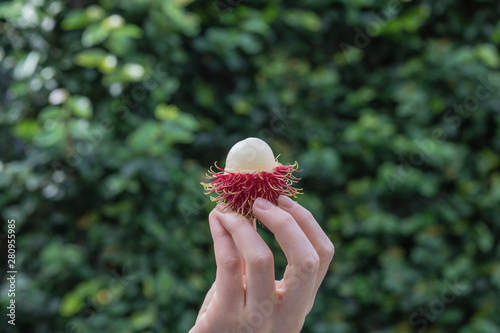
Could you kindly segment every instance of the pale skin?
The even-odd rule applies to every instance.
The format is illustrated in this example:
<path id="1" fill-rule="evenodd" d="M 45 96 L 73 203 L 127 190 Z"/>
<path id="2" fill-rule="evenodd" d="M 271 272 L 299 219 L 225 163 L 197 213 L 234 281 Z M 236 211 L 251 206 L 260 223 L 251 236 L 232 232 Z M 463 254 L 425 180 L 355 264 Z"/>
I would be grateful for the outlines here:
<path id="1" fill-rule="evenodd" d="M 224 213 L 218 208 L 214 209 L 209 216 L 210 227 L 213 240 L 217 267 L 216 280 L 207 294 L 191 333 L 298 333 L 303 326 L 305 318 L 312 308 L 317 291 L 327 272 L 334 253 L 334 246 L 309 211 L 289 198 L 280 195 L 278 207 L 259 197 L 253 205 L 254 214 L 275 236 L 287 259 L 288 263 L 282 280 L 275 281 L 273 253 L 248 220 L 231 212 Z"/>

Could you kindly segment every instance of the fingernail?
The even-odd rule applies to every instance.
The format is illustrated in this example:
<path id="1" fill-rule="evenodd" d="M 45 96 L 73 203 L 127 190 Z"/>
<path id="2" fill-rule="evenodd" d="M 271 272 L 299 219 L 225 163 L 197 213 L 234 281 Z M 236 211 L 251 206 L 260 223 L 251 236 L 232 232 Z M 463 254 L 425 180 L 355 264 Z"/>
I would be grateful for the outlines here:
<path id="1" fill-rule="evenodd" d="M 268 201 L 260 197 L 256 199 L 255 204 L 259 209 L 266 210 L 272 207 L 271 203 Z"/>
<path id="2" fill-rule="evenodd" d="M 297 203 L 288 197 L 281 195 L 278 200 L 279 206 L 282 207 L 287 208 L 291 208 Z"/>

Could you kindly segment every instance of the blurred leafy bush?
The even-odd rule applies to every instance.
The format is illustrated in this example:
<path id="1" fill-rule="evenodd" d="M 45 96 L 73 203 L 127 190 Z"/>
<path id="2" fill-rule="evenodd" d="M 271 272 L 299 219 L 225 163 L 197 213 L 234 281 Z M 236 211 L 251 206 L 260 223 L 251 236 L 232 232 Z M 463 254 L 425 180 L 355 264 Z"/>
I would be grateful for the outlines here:
<path id="1" fill-rule="evenodd" d="M 284 163 L 298 161 L 303 169 L 301 185 L 306 193 L 298 200 L 314 213 L 336 245 L 336 256 L 303 332 L 500 332 L 500 157 L 500 55 L 499 4 L 495 1 L 376 1 L 372 0 L 300 1 L 292 4 L 279 1 L 246 2 L 173 0 L 83 1 L 12 0 L 0 2 L 0 204 L 2 221 L 17 220 L 17 324 L 12 332 L 186 332 L 192 326 L 206 291 L 214 280 L 215 269 L 207 216 L 213 205 L 201 192 L 205 171 L 238 140 L 253 135 L 268 141 Z M 260 232 L 277 253 L 278 273 L 283 271 L 285 259 L 267 231 Z M 4 310 L 8 301 L 5 282 L 0 293 L 1 306 Z"/>

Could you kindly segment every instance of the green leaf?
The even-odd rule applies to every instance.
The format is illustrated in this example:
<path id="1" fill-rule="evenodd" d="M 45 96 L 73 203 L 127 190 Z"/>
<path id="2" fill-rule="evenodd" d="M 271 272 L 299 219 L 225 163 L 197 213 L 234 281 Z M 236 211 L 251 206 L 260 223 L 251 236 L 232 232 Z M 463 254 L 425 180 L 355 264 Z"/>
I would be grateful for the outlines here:
<path id="1" fill-rule="evenodd" d="M 75 55 L 75 62 L 77 65 L 89 68 L 94 68 L 99 66 L 106 58 L 107 54 L 104 50 L 96 48 L 91 48 L 93 49 L 88 49 L 80 52 Z"/>
<path id="2" fill-rule="evenodd" d="M 37 122 L 33 120 L 29 119 L 25 119 L 14 128 L 14 134 L 18 137 L 28 142 L 32 142 L 34 138 L 35 137 L 39 134 L 40 130 L 40 128 Z"/>
<path id="3" fill-rule="evenodd" d="M 38 120 L 44 122 L 42 121 L 51 120 L 55 120 L 63 118 L 63 111 L 61 107 L 60 106 L 48 105 L 41 110 L 37 117 Z"/>
<path id="4" fill-rule="evenodd" d="M 262 49 L 262 45 L 259 39 L 254 36 L 251 34 L 245 33 L 241 33 L 239 37 L 239 44 L 242 50 L 249 54 L 255 54 L 259 53 Z"/>
<path id="5" fill-rule="evenodd" d="M 71 11 L 66 15 L 61 23 L 61 27 L 65 30 L 72 30 L 79 29 L 87 27 L 90 23 L 94 22 L 103 18 L 106 12 L 100 7 L 96 5 L 91 5 L 84 10 L 82 9 L 75 9 Z"/>
<path id="6" fill-rule="evenodd" d="M 125 79 L 132 82 L 138 82 L 145 78 L 146 72 L 144 68 L 141 64 L 135 63 L 126 63 L 122 69 L 122 73 Z"/>
<path id="7" fill-rule="evenodd" d="M 38 64 L 40 60 L 40 54 L 35 51 L 31 51 L 20 61 L 19 61 L 14 70 L 14 77 L 19 80 L 24 79 L 33 75 L 37 68 Z"/>
<path id="8" fill-rule="evenodd" d="M 106 13 L 106 11 L 101 7 L 97 5 L 91 5 L 87 7 L 85 11 L 87 18 L 92 22 L 100 20 L 105 17 Z"/>
<path id="9" fill-rule="evenodd" d="M 486 65 L 491 68 L 496 69 L 500 66 L 500 58 L 498 50 L 496 46 L 492 44 L 488 44 L 484 43 L 486 44 L 481 44 L 476 46 L 475 51 L 477 57 Z"/>
<path id="10" fill-rule="evenodd" d="M 44 123 L 44 127 L 42 131 L 34 137 L 33 142 L 36 145 L 40 147 L 48 147 L 64 143 L 65 131 L 64 124 L 60 121 L 54 120 L 49 120 Z"/>
<path id="11" fill-rule="evenodd" d="M 73 30 L 82 28 L 86 27 L 89 22 L 89 18 L 86 14 L 86 12 L 80 9 L 75 9 L 67 14 L 61 23 L 61 26 L 63 30 Z"/>
<path id="12" fill-rule="evenodd" d="M 70 110 L 71 110 L 74 115 L 80 118 L 91 118 L 93 112 L 92 105 L 88 97 L 78 95 L 74 95 L 69 97 L 65 103 Z"/>
<path id="13" fill-rule="evenodd" d="M 21 16 L 21 12 L 23 7 L 23 3 L 20 1 L 11 1 L 0 4 L 0 18 L 10 19 L 8 20 L 16 19 Z"/>
<path id="14" fill-rule="evenodd" d="M 178 114 L 178 116 L 172 119 L 172 122 L 180 127 L 189 131 L 194 131 L 199 128 L 199 123 L 197 119 L 191 114 L 183 112 Z"/>
<path id="15" fill-rule="evenodd" d="M 83 302 L 79 295 L 73 294 L 66 294 L 61 301 L 60 312 L 63 317 L 68 317 L 73 315 L 77 313 L 83 306 Z"/>
<path id="16" fill-rule="evenodd" d="M 85 304 L 85 298 L 91 298 L 98 292 L 101 287 L 101 282 L 98 280 L 90 280 L 81 283 L 74 289 L 70 292 L 64 295 L 62 299 L 59 311 L 62 316 L 65 317 L 73 316 L 81 310 Z"/>
<path id="17" fill-rule="evenodd" d="M 477 241 L 479 249 L 484 253 L 488 253 L 492 248 L 493 247 L 494 239 L 492 232 L 484 223 L 479 223 L 475 228 L 475 237 Z"/>
<path id="18" fill-rule="evenodd" d="M 124 18 L 122 16 L 115 14 L 114 14 L 103 20 L 102 25 L 104 29 L 108 30 L 112 30 L 119 29 L 124 26 L 125 22 Z"/>
<path id="19" fill-rule="evenodd" d="M 127 139 L 127 141 L 131 148 L 137 151 L 142 152 L 146 151 L 150 146 L 154 144 L 156 140 L 160 137 L 161 133 L 161 129 L 157 123 L 150 121 L 146 121 L 139 126 L 136 130 L 131 133 Z"/>
<path id="20" fill-rule="evenodd" d="M 131 314 L 130 320 L 130 324 L 133 329 L 137 331 L 141 331 L 147 328 L 152 326 L 155 321 L 156 315 L 156 311 L 155 311 L 150 307 L 148 311 L 140 312 L 135 312 Z"/>
<path id="21" fill-rule="evenodd" d="M 172 3 L 177 6 L 181 7 L 185 7 L 193 2 L 195 0 L 172 0 Z"/>
<path id="22" fill-rule="evenodd" d="M 295 10 L 290 10 L 285 13 L 284 18 L 285 22 L 291 26 L 297 27 L 301 27 L 307 30 L 316 32 L 321 29 L 321 18 L 315 13 L 311 11 Z"/>
<path id="23" fill-rule="evenodd" d="M 177 118 L 179 115 L 180 111 L 178 107 L 174 105 L 168 105 L 164 103 L 159 103 L 161 104 L 158 104 L 154 111 L 155 117 L 160 120 L 171 120 Z"/>
<path id="24" fill-rule="evenodd" d="M 109 55 L 102 59 L 102 60 L 98 67 L 101 72 L 105 74 L 113 73 L 117 67 L 118 62 L 117 58 L 113 55 Z"/>
<path id="25" fill-rule="evenodd" d="M 249 32 L 258 33 L 262 35 L 266 35 L 269 31 L 269 25 L 265 22 L 259 19 L 255 18 L 251 18 L 247 20 L 246 20 L 242 23 L 241 24 L 241 29 L 245 30 Z"/>
<path id="26" fill-rule="evenodd" d="M 237 100 L 233 105 L 233 110 L 236 114 L 245 115 L 249 114 L 251 110 L 252 107 L 251 104 L 244 100 L 240 99 L 241 100 Z"/>
<path id="27" fill-rule="evenodd" d="M 98 23 L 96 23 L 87 27 L 84 31 L 82 37 L 82 45 L 85 47 L 90 47 L 100 43 L 106 40 L 109 35 L 109 31 L 103 28 L 102 24 Z"/>
<path id="28" fill-rule="evenodd" d="M 143 32 L 141 28 L 133 24 L 126 24 L 126 25 L 122 27 L 112 31 L 112 36 L 115 37 L 127 37 L 137 39 L 142 37 L 143 36 Z"/>

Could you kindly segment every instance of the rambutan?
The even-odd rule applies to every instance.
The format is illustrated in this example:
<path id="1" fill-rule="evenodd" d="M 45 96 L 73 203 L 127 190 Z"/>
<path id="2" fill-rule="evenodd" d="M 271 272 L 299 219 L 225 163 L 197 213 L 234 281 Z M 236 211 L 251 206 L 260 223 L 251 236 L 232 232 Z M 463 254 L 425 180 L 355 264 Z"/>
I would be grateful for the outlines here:
<path id="1" fill-rule="evenodd" d="M 219 171 L 209 170 L 207 177 L 214 180 L 209 183 L 201 183 L 204 187 L 207 194 L 216 193 L 217 197 L 211 197 L 212 201 L 223 204 L 225 210 L 231 210 L 248 218 L 253 218 L 252 205 L 257 198 L 261 197 L 276 205 L 280 195 L 296 197 L 301 189 L 297 189 L 292 186 L 299 180 L 292 173 L 298 171 L 298 165 L 296 161 L 293 165 L 284 165 L 278 162 L 268 144 L 259 138 L 248 138 L 235 144 L 228 153 L 225 170 L 214 164 Z"/>

